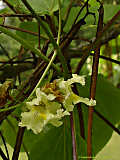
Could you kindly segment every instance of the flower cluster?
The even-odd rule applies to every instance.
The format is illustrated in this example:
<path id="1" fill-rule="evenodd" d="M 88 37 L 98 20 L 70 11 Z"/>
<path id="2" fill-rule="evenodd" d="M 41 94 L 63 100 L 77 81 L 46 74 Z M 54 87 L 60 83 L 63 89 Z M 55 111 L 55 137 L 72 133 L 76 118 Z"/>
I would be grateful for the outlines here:
<path id="1" fill-rule="evenodd" d="M 36 89 L 36 98 L 35 98 L 31 101 L 26 103 L 26 104 L 28 111 L 22 113 L 21 116 L 22 118 L 20 124 L 19 122 L 19 126 L 26 127 L 28 128 L 26 129 L 32 129 L 35 134 L 40 133 L 48 123 L 52 124 L 54 126 L 58 127 L 63 124 L 62 123 L 61 119 L 65 116 L 70 115 L 70 112 L 73 111 L 75 103 L 76 104 L 82 102 L 88 105 L 92 106 L 96 105 L 96 101 L 91 99 L 80 97 L 73 92 L 71 87 L 73 83 L 80 83 L 81 85 L 85 85 L 85 80 L 84 76 L 80 76 L 76 74 L 73 74 L 71 79 L 69 79 L 66 81 L 63 80 L 65 79 L 57 79 L 55 80 L 51 83 L 46 84 L 44 87 Z"/>

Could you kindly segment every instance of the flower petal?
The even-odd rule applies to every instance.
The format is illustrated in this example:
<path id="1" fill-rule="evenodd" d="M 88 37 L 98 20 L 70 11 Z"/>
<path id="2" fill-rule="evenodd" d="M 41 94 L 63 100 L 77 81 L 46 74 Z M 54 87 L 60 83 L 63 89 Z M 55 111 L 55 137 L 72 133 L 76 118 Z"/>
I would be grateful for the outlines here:
<path id="1" fill-rule="evenodd" d="M 55 114 L 56 114 L 57 110 L 61 108 L 61 104 L 57 102 L 50 102 L 48 101 L 47 105 L 46 103 L 46 108 L 50 113 Z"/>
<path id="2" fill-rule="evenodd" d="M 76 104 L 81 102 L 84 103 L 89 106 L 95 106 L 96 105 L 96 101 L 92 99 L 90 100 L 87 98 L 80 97 L 78 95 L 79 98 L 77 99 L 79 100 L 73 103 Z"/>
<path id="3" fill-rule="evenodd" d="M 85 85 L 85 78 L 84 77 L 86 76 L 80 76 L 76 74 L 72 74 L 73 78 L 67 80 L 68 85 L 70 85 L 74 83 L 80 83 L 81 85 Z"/>
<path id="4" fill-rule="evenodd" d="M 36 115 L 38 114 L 34 111 L 35 112 L 31 111 L 29 112 L 25 112 L 21 114 L 22 118 L 20 124 L 19 122 L 19 126 L 23 127 L 27 127 L 27 129 L 32 129 L 35 134 L 40 133 L 42 130 L 44 126 L 44 120 L 41 118 L 37 118 L 40 117 Z"/>
<path id="5" fill-rule="evenodd" d="M 52 94 L 49 94 L 47 97 L 48 100 L 52 101 L 57 97 Z"/>
<path id="6" fill-rule="evenodd" d="M 26 102 L 26 104 L 31 106 L 35 105 L 39 105 L 40 100 L 38 98 L 34 98 L 32 101 L 28 102 Z"/>
<path id="7" fill-rule="evenodd" d="M 57 114 L 53 117 L 54 118 L 50 120 L 49 123 L 50 123 L 54 126 L 58 127 L 62 125 L 63 123 L 61 120 L 60 122 L 61 118 L 62 118 L 67 115 L 70 115 L 70 113 L 66 111 L 62 110 L 64 109 L 59 109 L 58 111 L 57 109 Z"/>
<path id="8" fill-rule="evenodd" d="M 21 114 L 22 118 L 20 124 L 19 122 L 19 126 L 23 127 L 27 127 L 27 129 L 32 129 L 35 134 L 40 133 L 48 122 L 50 122 L 48 121 L 54 117 L 54 115 L 46 112 L 47 113 L 41 113 L 34 109 L 35 110 L 28 111 L 30 112 L 25 112 Z"/>

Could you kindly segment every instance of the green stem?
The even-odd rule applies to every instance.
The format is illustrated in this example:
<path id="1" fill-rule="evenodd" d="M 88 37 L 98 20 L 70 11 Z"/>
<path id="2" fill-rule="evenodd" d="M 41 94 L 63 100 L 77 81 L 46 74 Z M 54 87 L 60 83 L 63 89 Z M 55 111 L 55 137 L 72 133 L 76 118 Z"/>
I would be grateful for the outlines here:
<path id="1" fill-rule="evenodd" d="M 11 110 L 16 108 L 21 107 L 25 104 L 26 101 L 27 103 L 27 98 L 26 100 L 19 104 L 12 106 L 8 108 L 6 108 L 0 109 L 0 112 L 3 112 Z"/>
<path id="2" fill-rule="evenodd" d="M 53 62 L 55 58 L 57 53 L 56 50 L 55 50 L 53 55 L 49 63 L 46 68 L 39 81 L 32 92 L 28 98 L 28 100 L 29 100 L 36 90 L 42 81 L 45 77 Z"/>
<path id="3" fill-rule="evenodd" d="M 61 4 L 60 0 L 58 0 L 59 8 L 59 25 L 58 36 L 57 43 L 59 47 L 60 41 L 61 29 Z"/>
<path id="4" fill-rule="evenodd" d="M 2 27 L 1 25 L 0 27 L 0 31 L 2 32 L 8 36 L 9 36 L 14 39 L 20 43 L 21 43 L 21 45 L 25 48 L 30 50 L 34 53 L 36 54 L 42 59 L 46 62 L 48 63 L 49 61 L 49 59 L 40 52 L 41 51 L 35 48 L 31 45 L 25 40 L 20 37 L 17 35 L 13 33 L 7 29 Z M 60 75 L 61 71 L 60 68 L 55 65 L 56 64 L 51 64 L 51 65 Z"/>
<path id="5" fill-rule="evenodd" d="M 57 49 L 58 53 L 58 56 L 61 63 L 63 67 L 63 69 L 65 73 L 65 78 L 67 79 L 69 75 L 69 72 L 66 61 L 62 53 L 61 52 L 61 51 L 53 36 L 50 31 L 49 31 L 45 25 L 42 21 L 41 16 L 40 18 L 38 14 L 36 14 L 36 13 L 32 7 L 31 7 L 27 1 L 28 0 L 21 0 L 26 7 L 32 14 L 36 19 L 41 26 L 44 30 L 45 32 L 48 36 L 55 49 Z M 60 5 L 60 0 L 59 3 Z"/>
<path id="6" fill-rule="evenodd" d="M 53 55 L 49 63 L 46 68 L 39 81 L 34 89 L 28 98 L 28 101 L 30 99 L 35 92 L 38 87 L 41 83 L 42 81 L 45 77 L 52 64 L 55 59 L 57 54 L 57 50 L 55 50 Z M 61 5 L 60 0 L 58 0 L 59 4 L 59 25 L 58 36 L 57 41 L 58 47 L 60 42 L 61 28 Z"/>

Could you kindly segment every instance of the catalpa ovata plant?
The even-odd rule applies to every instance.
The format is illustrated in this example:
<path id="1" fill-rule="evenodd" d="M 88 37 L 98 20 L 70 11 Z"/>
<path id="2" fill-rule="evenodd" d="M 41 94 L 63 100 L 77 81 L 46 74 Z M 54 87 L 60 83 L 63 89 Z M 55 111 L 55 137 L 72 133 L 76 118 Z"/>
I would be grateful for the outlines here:
<path id="1" fill-rule="evenodd" d="M 22 113 L 21 116 L 21 121 L 19 124 L 19 126 L 23 127 L 27 127 L 27 129 L 32 129 L 35 134 L 37 134 L 41 132 L 47 124 L 51 124 L 54 126 L 58 127 L 63 124 L 62 119 L 65 116 L 70 115 L 70 112 L 73 111 L 74 107 L 74 105 L 81 102 L 86 104 L 87 105 L 92 106 L 96 105 L 96 101 L 91 99 L 90 101 L 88 98 L 84 98 L 77 95 L 72 91 L 72 84 L 75 83 L 80 83 L 81 85 L 85 85 L 85 80 L 84 76 L 80 76 L 76 74 L 73 74 L 71 79 L 69 79 L 66 81 L 63 80 L 65 79 L 57 79 L 55 80 L 51 83 L 46 84 L 44 87 L 36 89 L 36 98 L 32 99 L 32 101 L 26 103 L 26 106 L 28 111 Z"/>

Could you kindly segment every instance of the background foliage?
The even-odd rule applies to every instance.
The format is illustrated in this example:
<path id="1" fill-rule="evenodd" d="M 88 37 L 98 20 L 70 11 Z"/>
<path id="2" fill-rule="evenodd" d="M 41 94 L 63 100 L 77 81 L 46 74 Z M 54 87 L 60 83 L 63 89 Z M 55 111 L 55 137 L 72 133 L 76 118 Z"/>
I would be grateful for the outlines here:
<path id="1" fill-rule="evenodd" d="M 1 109 L 6 108 L 20 103 L 29 96 L 32 90 L 33 90 L 45 69 L 47 60 L 38 55 L 34 49 L 38 49 L 40 54 L 42 53 L 49 59 L 50 59 L 54 49 L 54 45 L 51 41 L 51 39 L 47 33 L 35 18 L 25 6 L 21 0 L 3 0 L 5 7 L 0 10 L 0 83 L 2 84 L 9 78 L 13 79 L 14 83 L 12 89 L 10 89 L 11 95 L 14 99 L 12 103 L 7 96 L 5 99 L 5 104 L 0 105 Z M 120 15 L 116 20 L 112 22 L 105 33 L 103 32 L 102 38 L 100 40 L 100 60 L 97 81 L 96 100 L 97 104 L 95 108 L 93 119 L 92 142 L 92 146 L 93 156 L 98 160 L 106 160 L 111 158 L 111 160 L 119 160 L 120 153 L 119 152 L 120 140 L 119 136 L 120 132 L 119 128 L 120 122 L 119 113 L 120 107 L 120 69 L 119 65 L 120 55 L 120 35 Z M 78 85 L 76 87 L 79 95 L 85 97 L 90 97 L 90 89 L 91 81 L 90 76 L 92 72 L 93 56 L 95 52 L 95 43 L 97 30 L 99 19 L 99 15 L 100 1 L 94 0 L 88 0 L 88 4 L 85 8 L 86 0 L 81 0 L 77 1 L 61 0 L 61 6 L 62 28 L 60 46 L 63 55 L 66 61 L 70 72 L 79 74 L 80 75 L 86 75 L 86 83 L 85 87 Z M 47 126 L 44 131 L 37 135 L 36 135 L 30 130 L 21 131 L 20 127 L 18 127 L 18 123 L 20 120 L 21 108 L 15 108 L 17 109 L 4 112 L 0 112 L 0 121 L 1 123 L 0 130 L 5 139 L 10 157 L 15 160 L 18 159 L 11 155 L 16 149 L 16 144 L 23 144 L 17 146 L 20 151 L 19 160 L 25 159 L 38 160 L 42 159 L 47 160 L 60 160 L 62 159 L 73 160 L 73 156 L 72 154 L 74 146 L 72 146 L 71 126 L 69 117 L 64 119 L 64 125 L 58 128 Z M 31 5 L 43 24 L 55 40 L 57 39 L 57 34 L 59 26 L 59 9 L 58 0 L 26 0 Z M 84 135 L 81 134 L 81 124 L 78 110 L 79 106 L 77 104 L 73 113 L 76 141 L 78 159 L 83 159 L 80 157 L 87 157 L 87 141 L 88 111 L 88 107 L 82 104 L 81 105 L 83 120 Z M 111 20 L 120 10 L 120 2 L 117 0 L 103 0 L 104 16 L 103 26 L 107 26 Z M 59 73 L 52 68 L 47 74 L 41 85 L 43 85 L 50 80 L 53 80 L 60 77 Z M 62 63 L 57 55 L 57 57 L 53 63 L 63 72 Z M 0 142 L 1 148 L 6 155 L 5 145 L 1 137 Z M 83 66 L 80 64 L 87 52 L 89 52 Z M 24 134 L 23 139 L 19 140 L 17 135 Z M 16 39 L 17 36 L 23 43 Z M 76 15 L 79 15 L 76 21 L 75 21 Z M 82 13 L 78 13 L 82 8 Z M 28 47 L 33 46 L 33 50 Z M 52 73 L 52 77 L 49 77 L 50 73 Z M 70 32 L 72 35 L 69 40 Z M 19 151 L 15 154 L 19 155 Z"/>

